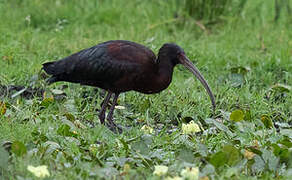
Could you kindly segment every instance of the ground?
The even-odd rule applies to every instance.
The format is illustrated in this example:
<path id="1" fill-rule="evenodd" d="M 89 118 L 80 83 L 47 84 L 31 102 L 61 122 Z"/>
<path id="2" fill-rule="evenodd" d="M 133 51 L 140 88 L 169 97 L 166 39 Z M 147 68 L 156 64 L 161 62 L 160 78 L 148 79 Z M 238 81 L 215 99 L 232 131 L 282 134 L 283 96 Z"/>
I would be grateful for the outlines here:
<path id="1" fill-rule="evenodd" d="M 204 179 L 289 179 L 292 175 L 292 108 L 291 88 L 292 80 L 292 42 L 291 19 L 283 12 L 278 21 L 274 23 L 273 0 L 249 1 L 239 16 L 223 16 L 212 25 L 199 22 L 185 14 L 184 9 L 177 1 L 142 1 L 138 0 L 128 1 L 111 0 L 107 1 L 91 1 L 87 0 L 75 1 L 15 1 L 1 0 L 0 5 L 1 18 L 0 33 L 0 144 L 0 176 L 4 179 L 37 179 L 36 175 L 28 170 L 28 166 L 36 166 L 46 165 L 50 175 L 46 179 L 162 179 L 167 177 L 184 176 L 183 171 L 190 167 L 199 168 L 199 178 Z M 168 89 L 156 95 L 145 95 L 134 92 L 125 93 L 120 95 L 114 118 L 117 123 L 128 128 L 121 134 L 115 134 L 99 124 L 98 113 L 103 97 L 103 92 L 90 87 L 61 82 L 48 86 L 44 83 L 45 75 L 41 70 L 42 63 L 63 58 L 82 49 L 90 47 L 98 43 L 115 39 L 122 39 L 134 41 L 146 45 L 156 53 L 164 42 L 174 42 L 183 47 L 187 55 L 200 70 L 208 82 L 216 97 L 217 109 L 213 113 L 209 98 L 204 89 L 191 73 L 181 66 L 175 68 L 172 82 Z M 33 97 L 19 91 L 24 88 L 12 90 L 8 94 L 6 86 L 26 86 L 30 92 L 36 92 Z M 186 132 L 181 128 L 191 121 L 200 127 L 200 132 Z M 169 167 L 166 173 L 153 173 L 157 164 Z"/>

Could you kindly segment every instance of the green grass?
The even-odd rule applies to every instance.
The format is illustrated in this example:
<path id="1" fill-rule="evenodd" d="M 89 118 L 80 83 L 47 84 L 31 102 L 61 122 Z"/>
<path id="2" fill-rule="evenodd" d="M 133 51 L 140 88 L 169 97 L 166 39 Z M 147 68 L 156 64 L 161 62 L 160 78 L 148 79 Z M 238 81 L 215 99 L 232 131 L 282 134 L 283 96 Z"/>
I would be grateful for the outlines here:
<path id="1" fill-rule="evenodd" d="M 12 84 L 39 87 L 43 87 L 43 80 L 36 81 L 31 78 L 38 74 L 44 62 L 60 59 L 78 51 L 104 41 L 116 39 L 124 39 L 134 41 L 145 45 L 157 52 L 164 42 L 174 42 L 181 46 L 204 75 L 216 96 L 217 106 L 216 115 L 212 115 L 210 100 L 199 82 L 186 70 L 180 66 L 175 68 L 172 84 L 163 92 L 153 95 L 145 95 L 134 92 L 120 94 L 118 104 L 126 108 L 116 111 L 114 116 L 116 123 L 131 127 L 121 135 L 114 134 L 99 124 L 97 113 L 103 98 L 90 87 L 83 87 L 77 84 L 59 83 L 46 87 L 47 91 L 54 89 L 61 89 L 61 85 L 68 84 L 69 88 L 63 90 L 67 95 L 66 99 L 49 101 L 46 106 L 42 98 L 36 97 L 32 99 L 1 97 L 0 102 L 5 103 L 7 108 L 5 114 L 0 112 L 0 142 L 9 141 L 19 146 L 20 150 L 13 149 L 8 161 L 0 159 L 0 179 L 32 179 L 36 178 L 26 169 L 28 165 L 47 165 L 51 175 L 48 179 L 96 179 L 100 178 L 111 179 L 160 179 L 152 173 L 155 165 L 165 165 L 169 167 L 168 176 L 178 176 L 184 167 L 199 167 L 201 177 L 208 176 L 209 179 L 289 179 L 292 175 L 292 133 L 291 129 L 292 119 L 292 102 L 291 89 L 271 86 L 278 84 L 292 86 L 292 33 L 289 18 L 283 11 L 281 18 L 277 23 L 273 22 L 273 0 L 248 1 L 239 17 L 221 17 L 221 21 L 212 26 L 207 26 L 210 32 L 203 32 L 190 17 L 180 17 L 184 8 L 175 1 L 144 1 L 140 0 L 124 1 L 115 0 L 45 1 L 40 0 L 24 1 L 15 1 L 1 0 L 0 5 L 0 84 L 7 85 Z M 205 131 L 192 135 L 183 135 L 181 128 L 182 122 L 192 120 L 201 125 Z M 230 120 L 230 114 L 236 110 L 244 113 L 244 119 L 237 122 Z M 145 124 L 154 128 L 154 134 L 148 136 L 139 129 Z M 243 152 L 248 149 L 256 154 L 253 158 L 247 159 Z M 240 68 L 251 69 L 246 73 L 239 72 Z M 130 171 L 124 171 L 125 164 L 130 165 Z M 6 151 L 0 151 L 0 157 L 7 155 Z M 95 128 L 90 127 L 91 122 L 97 123 Z M 90 95 L 86 98 L 81 98 L 85 93 Z M 27 149 L 26 153 L 20 153 L 21 149 Z M 176 12 L 181 19 L 175 19 Z M 79 122 L 86 126 L 80 128 Z M 21 148 L 21 144 L 25 144 L 25 148 Z"/>

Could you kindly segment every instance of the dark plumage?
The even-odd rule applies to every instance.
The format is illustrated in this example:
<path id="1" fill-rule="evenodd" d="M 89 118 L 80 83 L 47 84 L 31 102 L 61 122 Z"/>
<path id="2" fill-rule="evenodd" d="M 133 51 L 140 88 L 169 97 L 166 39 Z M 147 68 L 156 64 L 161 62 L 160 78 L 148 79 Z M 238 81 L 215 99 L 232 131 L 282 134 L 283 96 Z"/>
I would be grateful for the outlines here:
<path id="1" fill-rule="evenodd" d="M 175 44 L 167 43 L 161 47 L 157 58 L 151 50 L 144 46 L 133 42 L 121 40 L 117 40 L 113 41 L 108 41 L 78 52 L 58 61 L 44 63 L 43 68 L 48 74 L 52 75 L 48 80 L 49 84 L 59 81 L 64 81 L 99 87 L 109 92 L 105 99 L 99 115 L 102 124 L 104 124 L 106 106 L 113 92 L 115 95 L 112 106 L 108 115 L 108 120 L 111 126 L 115 126 L 112 120 L 113 111 L 118 97 L 120 93 L 132 90 L 147 94 L 151 94 L 160 92 L 168 87 L 171 82 L 174 65 L 182 64 L 192 72 L 203 84 L 207 91 L 212 101 L 213 108 L 215 108 L 215 99 L 207 83 L 196 68 L 188 59 L 185 55 L 184 50 Z"/>

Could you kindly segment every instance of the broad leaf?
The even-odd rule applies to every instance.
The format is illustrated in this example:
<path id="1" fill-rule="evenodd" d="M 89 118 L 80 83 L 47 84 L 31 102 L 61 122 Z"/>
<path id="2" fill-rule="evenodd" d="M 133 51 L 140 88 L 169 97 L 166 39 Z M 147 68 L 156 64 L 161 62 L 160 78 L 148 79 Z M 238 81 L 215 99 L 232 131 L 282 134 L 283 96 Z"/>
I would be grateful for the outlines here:
<path id="1" fill-rule="evenodd" d="M 237 122 L 242 121 L 244 119 L 244 115 L 245 116 L 243 111 L 239 109 L 235 110 L 231 113 L 230 118 L 230 120 Z"/>
<path id="2" fill-rule="evenodd" d="M 212 155 L 209 162 L 215 167 L 218 168 L 224 165 L 225 164 L 226 164 L 228 157 L 223 151 L 220 151 Z"/>
<path id="3" fill-rule="evenodd" d="M 211 156 L 210 163 L 217 168 L 222 166 L 225 165 L 233 166 L 241 160 L 241 156 L 239 150 L 236 148 L 230 145 L 227 145 L 223 147 L 222 150 L 216 153 Z"/>
<path id="4" fill-rule="evenodd" d="M 290 92 L 292 88 L 290 88 L 292 87 L 287 85 L 281 84 L 276 84 L 272 86 L 271 89 L 272 90 L 276 92 L 282 93 L 285 92 Z"/>
<path id="5" fill-rule="evenodd" d="M 51 141 L 47 141 L 43 144 L 46 148 L 47 146 L 46 153 L 49 154 L 50 154 L 55 151 L 61 149 L 60 145 L 58 143 Z"/>
<path id="6" fill-rule="evenodd" d="M 237 88 L 242 86 L 245 82 L 244 76 L 241 74 L 234 73 L 230 74 L 229 78 L 231 82 L 231 86 L 234 87 L 236 87 Z"/>
<path id="7" fill-rule="evenodd" d="M 224 146 L 222 150 L 226 155 L 228 157 L 227 164 L 230 166 L 232 166 L 239 162 L 241 160 L 241 156 L 239 150 L 233 146 L 229 145 L 225 145 L 227 146 Z"/>
<path id="8" fill-rule="evenodd" d="M 265 168 L 265 163 L 261 157 L 257 155 L 254 157 L 254 162 L 252 166 L 252 168 L 253 172 L 257 173 L 262 172 Z"/>
<path id="9" fill-rule="evenodd" d="M 290 138 L 292 138 L 292 129 L 281 129 L 280 132 L 281 134 L 286 136 Z M 290 142 L 291 142 L 291 141 L 290 140 Z"/>
<path id="10" fill-rule="evenodd" d="M 192 151 L 186 148 L 183 149 L 179 152 L 178 159 L 182 160 L 182 161 L 190 163 L 194 163 L 195 157 L 194 159 L 194 155 Z"/>
<path id="11" fill-rule="evenodd" d="M 197 146 L 197 150 L 201 156 L 206 157 L 207 157 L 208 153 L 208 149 L 207 146 L 203 145 L 205 144 L 198 143 Z"/>
<path id="12" fill-rule="evenodd" d="M 268 164 L 269 170 L 274 171 L 278 170 L 277 169 L 278 164 L 279 162 L 279 158 L 278 158 L 270 151 L 265 149 L 261 151 L 263 151 L 263 152 L 262 156 L 265 162 Z"/>
<path id="13" fill-rule="evenodd" d="M 229 129 L 229 128 L 222 123 L 219 122 L 213 119 L 209 118 L 205 119 L 205 121 L 206 123 L 215 125 L 217 128 L 225 132 L 230 136 L 233 137 L 234 135 Z"/>
<path id="14" fill-rule="evenodd" d="M 134 150 L 140 154 L 144 155 L 148 155 L 150 152 L 150 150 L 147 145 L 143 140 L 139 140 L 141 141 L 136 142 L 131 145 L 133 150 Z"/>
<path id="15" fill-rule="evenodd" d="M 11 148 L 12 152 L 18 156 L 21 156 L 27 153 L 27 149 L 26 147 L 22 142 L 18 141 L 14 141 L 12 144 Z"/>
<path id="16" fill-rule="evenodd" d="M 9 154 L 1 145 L 0 147 L 0 170 L 1 168 L 3 169 L 7 168 L 9 158 Z"/>

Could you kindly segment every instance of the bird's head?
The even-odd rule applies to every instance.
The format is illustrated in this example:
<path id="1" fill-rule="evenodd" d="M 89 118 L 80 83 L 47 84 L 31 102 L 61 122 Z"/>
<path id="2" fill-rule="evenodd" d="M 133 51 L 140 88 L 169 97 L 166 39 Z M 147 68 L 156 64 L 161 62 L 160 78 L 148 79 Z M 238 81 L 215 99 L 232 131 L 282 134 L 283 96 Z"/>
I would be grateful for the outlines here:
<path id="1" fill-rule="evenodd" d="M 174 66 L 178 64 L 181 64 L 180 60 L 179 59 L 179 58 L 181 54 L 185 54 L 184 50 L 180 47 L 177 45 L 173 43 L 166 43 L 160 48 L 158 56 L 161 57 L 166 57 L 166 58 L 171 60 L 171 61 Z"/>
<path id="2" fill-rule="evenodd" d="M 212 103 L 213 109 L 214 111 L 216 107 L 215 101 L 215 98 L 207 82 L 206 81 L 203 76 L 196 67 L 188 58 L 185 54 L 184 50 L 179 46 L 173 43 L 166 43 L 160 48 L 158 56 L 167 58 L 167 59 L 171 60 L 171 61 L 174 66 L 178 64 L 182 64 L 183 65 L 196 76 L 196 77 L 202 84 L 210 97 Z"/>

